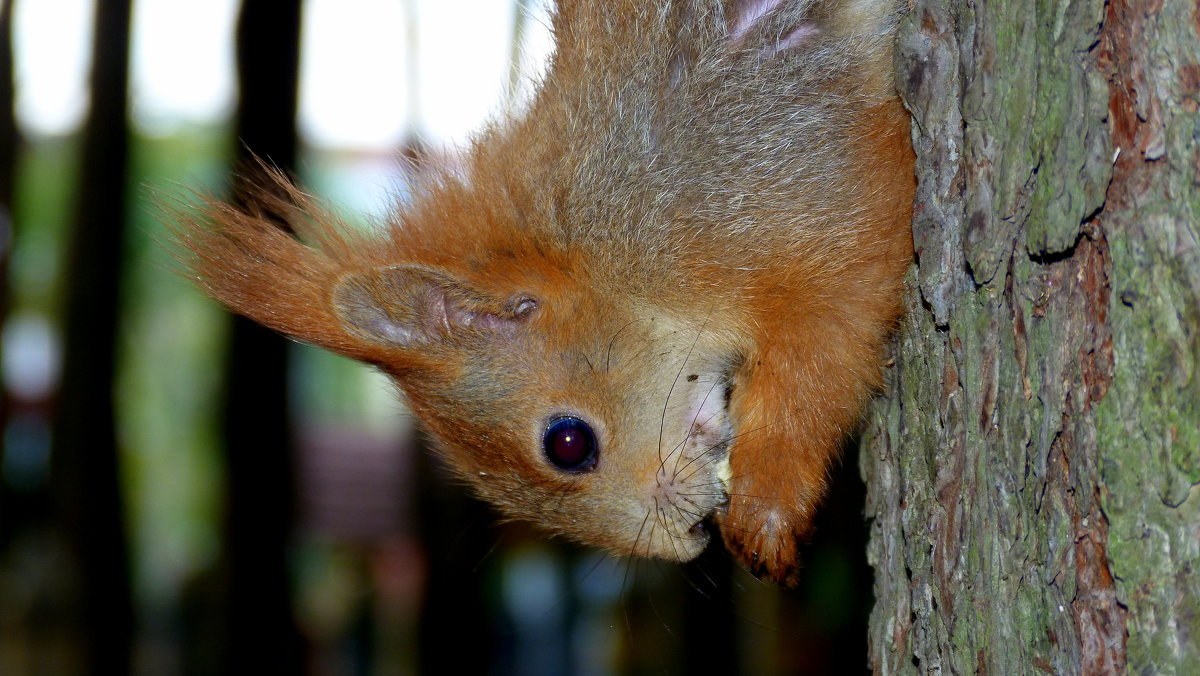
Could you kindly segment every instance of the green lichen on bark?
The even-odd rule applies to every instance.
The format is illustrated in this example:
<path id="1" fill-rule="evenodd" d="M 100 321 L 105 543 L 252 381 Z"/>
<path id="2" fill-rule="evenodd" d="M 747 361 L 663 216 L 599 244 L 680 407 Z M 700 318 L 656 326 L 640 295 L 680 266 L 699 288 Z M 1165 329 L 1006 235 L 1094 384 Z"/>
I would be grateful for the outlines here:
<path id="1" fill-rule="evenodd" d="M 1200 5 L 1174 2 L 1149 11 L 1129 11 L 1121 17 L 1128 39 L 1141 47 L 1116 62 L 1119 90 L 1127 94 L 1114 100 L 1114 120 L 1122 156 L 1116 165 L 1121 182 L 1105 213 L 1112 249 L 1112 307 L 1109 317 L 1114 347 L 1113 384 L 1097 408 L 1105 510 L 1111 522 L 1109 551 L 1120 600 L 1129 607 L 1129 665 L 1163 674 L 1200 674 L 1200 112 Z"/>
<path id="2" fill-rule="evenodd" d="M 917 255 L 887 391 L 874 407 L 861 455 L 873 528 L 869 556 L 877 571 L 877 606 L 869 629 L 872 666 L 879 673 L 1115 673 L 1200 673 L 1200 288 L 1200 65 L 1200 8 L 1101 0 L 950 3 L 918 1 L 898 39 L 899 86 L 913 114 L 919 183 L 913 231 Z"/>

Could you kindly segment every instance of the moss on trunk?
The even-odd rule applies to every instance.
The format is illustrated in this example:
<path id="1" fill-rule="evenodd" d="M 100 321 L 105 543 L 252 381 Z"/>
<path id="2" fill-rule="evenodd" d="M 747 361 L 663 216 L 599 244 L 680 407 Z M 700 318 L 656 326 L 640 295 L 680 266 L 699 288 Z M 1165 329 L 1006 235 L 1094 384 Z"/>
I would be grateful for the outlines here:
<path id="1" fill-rule="evenodd" d="M 868 484 L 877 602 L 870 628 L 872 667 L 879 673 L 1200 673 L 1200 342 L 1200 6 L 1182 2 L 952 2 L 919 0 L 900 36 L 898 63 L 902 93 L 913 114 L 919 181 L 914 236 L 917 254 L 888 390 L 874 405 L 860 461 Z"/>

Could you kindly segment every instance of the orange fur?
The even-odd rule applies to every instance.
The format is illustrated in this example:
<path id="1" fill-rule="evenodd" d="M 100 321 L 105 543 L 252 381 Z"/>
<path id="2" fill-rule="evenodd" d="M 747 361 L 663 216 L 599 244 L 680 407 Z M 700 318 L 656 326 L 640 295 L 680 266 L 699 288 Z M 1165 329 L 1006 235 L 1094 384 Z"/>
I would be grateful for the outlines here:
<path id="1" fill-rule="evenodd" d="M 863 196 L 872 215 L 856 248 L 862 253 L 843 277 L 804 280 L 805 296 L 817 298 L 806 302 L 780 295 L 771 302 L 758 302 L 759 330 L 746 387 L 735 394 L 730 406 L 741 430 L 760 430 L 742 438 L 731 457 L 733 479 L 729 508 L 717 516 L 727 545 L 752 571 L 784 583 L 795 583 L 797 539 L 807 534 L 813 513 L 824 492 L 826 473 L 848 429 L 853 427 L 870 392 L 880 384 L 883 343 L 903 311 L 900 302 L 901 280 L 911 258 L 912 151 L 908 139 L 908 118 L 897 100 L 863 113 L 862 156 L 876 159 L 874 168 L 859 166 L 862 181 L 875 189 Z M 773 270 L 783 278 L 794 268 L 784 265 Z"/>
<path id="2" fill-rule="evenodd" d="M 432 175 L 377 234 L 351 234 L 317 203 L 276 175 L 285 197 L 266 191 L 252 212 L 215 202 L 178 220 L 199 286 L 232 309 L 287 334 L 375 365 L 391 375 L 451 463 L 480 494 L 514 517 L 531 519 L 553 532 L 621 553 L 685 560 L 699 554 L 715 525 L 734 554 L 756 573 L 788 584 L 796 578 L 796 542 L 807 532 L 830 463 L 880 377 L 881 349 L 900 313 L 900 284 L 911 255 L 912 162 L 907 117 L 891 91 L 891 29 L 896 17 L 892 0 L 629 0 L 595 3 L 562 0 L 554 21 L 557 52 L 530 110 L 481 132 L 460 173 Z M 582 420 L 594 431 L 599 450 L 593 467 L 564 470 L 547 458 L 542 437 L 562 415 Z"/>

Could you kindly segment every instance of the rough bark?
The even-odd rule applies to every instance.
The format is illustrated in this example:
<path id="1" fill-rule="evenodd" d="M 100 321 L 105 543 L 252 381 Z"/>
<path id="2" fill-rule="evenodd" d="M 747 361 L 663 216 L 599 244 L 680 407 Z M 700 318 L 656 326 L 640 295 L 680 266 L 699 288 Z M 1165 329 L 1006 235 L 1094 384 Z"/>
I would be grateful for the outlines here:
<path id="1" fill-rule="evenodd" d="M 861 459 L 873 529 L 869 555 L 876 570 L 877 605 L 870 621 L 871 666 L 878 673 L 1200 673 L 1200 334 L 1200 5 L 1179 0 L 977 2 L 918 0 L 900 37 L 897 61 L 901 92 L 913 113 L 919 184 L 914 225 L 915 263 L 887 392 L 874 405 Z"/>

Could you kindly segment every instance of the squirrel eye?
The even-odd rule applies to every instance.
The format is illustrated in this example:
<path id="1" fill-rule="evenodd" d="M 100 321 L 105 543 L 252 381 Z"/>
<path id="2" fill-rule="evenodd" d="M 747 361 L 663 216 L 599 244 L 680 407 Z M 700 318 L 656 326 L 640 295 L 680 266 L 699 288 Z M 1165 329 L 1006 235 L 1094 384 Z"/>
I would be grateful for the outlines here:
<path id="1" fill-rule="evenodd" d="M 577 418 L 565 416 L 554 419 L 547 428 L 543 437 L 543 447 L 546 457 L 556 467 L 567 472 L 582 472 L 594 469 L 597 463 L 598 449 L 594 433 L 587 423 Z"/>

